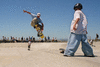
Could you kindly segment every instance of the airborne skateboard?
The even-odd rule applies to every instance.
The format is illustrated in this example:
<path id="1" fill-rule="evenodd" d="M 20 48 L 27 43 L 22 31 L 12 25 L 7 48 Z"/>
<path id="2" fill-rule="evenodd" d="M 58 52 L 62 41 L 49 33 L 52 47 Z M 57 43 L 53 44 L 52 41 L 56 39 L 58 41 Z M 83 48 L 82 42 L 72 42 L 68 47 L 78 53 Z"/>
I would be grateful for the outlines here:
<path id="1" fill-rule="evenodd" d="M 40 27 L 40 25 L 39 27 L 36 23 L 35 28 L 38 33 L 37 36 L 43 38 L 44 38 L 44 36 Z"/>

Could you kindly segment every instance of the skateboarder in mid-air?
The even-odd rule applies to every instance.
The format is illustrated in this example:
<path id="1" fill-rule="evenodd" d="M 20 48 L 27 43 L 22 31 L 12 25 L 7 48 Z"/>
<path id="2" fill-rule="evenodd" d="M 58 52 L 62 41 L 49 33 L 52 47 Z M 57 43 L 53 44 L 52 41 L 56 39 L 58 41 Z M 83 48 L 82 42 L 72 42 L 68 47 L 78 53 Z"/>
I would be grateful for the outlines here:
<path id="1" fill-rule="evenodd" d="M 23 10 L 24 13 L 27 13 L 31 15 L 32 17 L 31 26 L 35 28 L 38 27 L 40 28 L 40 31 L 36 30 L 38 31 L 38 35 L 39 37 L 39 32 L 42 31 L 43 31 L 44 25 L 42 22 L 41 17 L 40 19 L 41 14 L 39 13 L 37 13 L 37 15 L 31 13 L 27 11 Z"/>

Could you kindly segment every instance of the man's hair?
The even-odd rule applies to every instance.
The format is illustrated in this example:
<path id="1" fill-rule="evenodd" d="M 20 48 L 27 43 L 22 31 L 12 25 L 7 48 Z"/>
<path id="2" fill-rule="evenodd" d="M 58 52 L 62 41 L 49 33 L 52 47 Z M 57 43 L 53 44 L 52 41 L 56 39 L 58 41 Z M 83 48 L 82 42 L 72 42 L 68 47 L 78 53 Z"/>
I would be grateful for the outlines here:
<path id="1" fill-rule="evenodd" d="M 77 9 L 81 10 L 83 7 L 81 3 L 78 3 L 74 5 L 74 10 L 78 10 Z"/>

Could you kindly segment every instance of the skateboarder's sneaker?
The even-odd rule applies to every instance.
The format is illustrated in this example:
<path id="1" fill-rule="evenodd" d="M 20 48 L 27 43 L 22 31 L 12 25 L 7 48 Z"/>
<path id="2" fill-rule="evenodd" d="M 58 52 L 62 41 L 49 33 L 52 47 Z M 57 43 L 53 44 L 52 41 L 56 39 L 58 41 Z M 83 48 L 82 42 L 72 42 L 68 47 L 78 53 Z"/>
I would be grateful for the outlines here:
<path id="1" fill-rule="evenodd" d="M 29 49 L 28 49 L 29 51 L 31 50 Z"/>

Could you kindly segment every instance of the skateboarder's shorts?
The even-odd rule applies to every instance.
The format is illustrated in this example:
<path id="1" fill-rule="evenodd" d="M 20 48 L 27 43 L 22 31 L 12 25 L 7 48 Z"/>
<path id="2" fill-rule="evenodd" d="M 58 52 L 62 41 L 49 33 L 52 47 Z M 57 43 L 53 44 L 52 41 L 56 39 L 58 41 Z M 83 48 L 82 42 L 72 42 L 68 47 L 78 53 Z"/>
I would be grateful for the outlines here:
<path id="1" fill-rule="evenodd" d="M 40 24 L 36 24 L 38 28 L 39 27 L 41 30 L 42 28 L 42 26 Z M 36 28 L 36 26 L 34 26 L 32 27 Z"/>
<path id="2" fill-rule="evenodd" d="M 41 30 L 42 28 L 42 27 L 39 23 L 38 26 Z"/>
<path id="3" fill-rule="evenodd" d="M 28 45 L 28 48 L 30 48 L 30 45 Z"/>

